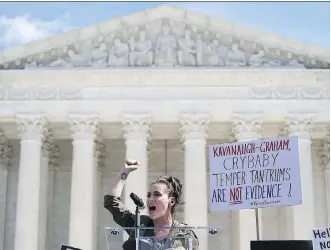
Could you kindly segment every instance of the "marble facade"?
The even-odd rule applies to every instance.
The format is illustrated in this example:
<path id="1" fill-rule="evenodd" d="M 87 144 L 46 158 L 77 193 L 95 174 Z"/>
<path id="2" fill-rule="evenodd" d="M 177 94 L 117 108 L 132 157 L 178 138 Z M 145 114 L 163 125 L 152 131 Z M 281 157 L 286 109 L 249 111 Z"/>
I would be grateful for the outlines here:
<path id="1" fill-rule="evenodd" d="M 294 42 L 272 35 L 251 30 L 188 11 L 168 6 L 161 6 L 125 17 L 0 52 L 0 244 L 0 250 L 58 250 L 61 244 L 69 244 L 88 250 L 106 249 L 104 226 L 116 225 L 103 207 L 103 195 L 109 191 L 117 172 L 123 165 L 125 158 L 138 159 L 142 167 L 129 179 L 123 197 L 128 207 L 133 211 L 134 207 L 128 196 L 133 189 L 140 196 L 145 197 L 148 182 L 163 174 L 175 174 L 184 184 L 184 205 L 177 213 L 178 217 L 193 226 L 220 226 L 225 229 L 217 236 L 198 233 L 202 249 L 249 250 L 249 240 L 256 239 L 254 211 L 246 210 L 232 212 L 210 213 L 208 209 L 209 175 L 207 144 L 291 135 L 299 136 L 303 196 L 304 202 L 301 206 L 260 209 L 260 239 L 311 239 L 311 227 L 330 225 L 329 130 L 330 117 L 329 102 L 329 51 Z M 114 240 L 114 250 L 121 244 L 121 237 Z"/>

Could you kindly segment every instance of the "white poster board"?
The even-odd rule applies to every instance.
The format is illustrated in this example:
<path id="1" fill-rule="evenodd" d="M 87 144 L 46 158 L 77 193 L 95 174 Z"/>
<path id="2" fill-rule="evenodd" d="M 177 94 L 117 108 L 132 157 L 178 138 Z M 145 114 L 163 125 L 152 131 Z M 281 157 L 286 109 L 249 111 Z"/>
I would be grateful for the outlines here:
<path id="1" fill-rule="evenodd" d="M 317 228 L 313 229 L 313 242 L 314 250 L 319 250 L 330 249 L 330 227 L 326 227 L 322 228 Z"/>
<path id="2" fill-rule="evenodd" d="M 234 210 L 295 205 L 302 204 L 299 157 L 298 148 L 298 137 L 287 137 L 280 138 L 221 144 L 209 145 L 210 183 L 210 208 L 212 212 Z"/>

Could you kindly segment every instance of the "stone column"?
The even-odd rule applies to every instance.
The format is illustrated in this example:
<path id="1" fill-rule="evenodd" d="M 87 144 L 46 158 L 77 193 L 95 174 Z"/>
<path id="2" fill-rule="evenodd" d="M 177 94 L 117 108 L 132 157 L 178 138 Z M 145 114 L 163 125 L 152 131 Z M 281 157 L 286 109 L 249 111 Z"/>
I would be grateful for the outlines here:
<path id="1" fill-rule="evenodd" d="M 102 141 L 100 136 L 96 141 L 95 153 L 94 158 L 95 163 L 95 167 L 97 170 L 95 178 L 96 178 L 95 183 L 95 204 L 96 208 L 95 210 L 94 219 L 95 225 L 94 225 L 96 233 L 95 243 L 97 247 L 97 249 L 101 249 L 99 247 L 99 232 L 100 234 L 99 225 L 99 212 L 100 204 L 102 204 L 101 196 L 100 196 L 102 189 L 102 176 L 103 170 L 105 166 L 104 158 L 105 158 L 104 152 L 105 150 L 105 146 Z M 103 238 L 104 237 L 104 233 L 102 233 Z"/>
<path id="2" fill-rule="evenodd" d="M 322 227 L 326 226 L 326 201 L 325 203 L 326 192 L 325 177 L 323 161 L 323 153 L 324 143 L 319 140 L 317 140 L 312 142 L 311 146 L 312 152 L 317 152 L 317 157 L 320 157 L 320 161 L 316 161 L 315 165 L 313 160 L 313 170 L 314 174 L 313 176 L 314 184 L 313 182 L 314 188 L 313 192 L 314 197 L 315 223 L 314 227 Z"/>
<path id="3" fill-rule="evenodd" d="M 146 202 L 146 197 L 148 189 L 148 159 L 147 148 L 148 140 L 150 136 L 151 116 L 142 114 L 140 115 L 134 115 L 128 114 L 123 116 L 123 121 L 124 136 L 126 147 L 126 159 L 135 160 L 139 161 L 140 165 L 138 169 L 130 174 L 130 176 L 127 180 L 125 185 L 124 196 L 124 200 L 127 207 L 134 213 L 135 211 L 135 206 L 133 202 L 129 196 L 131 192 L 135 193 Z M 142 213 L 142 214 L 146 214 L 146 208 Z M 124 167 L 124 161 L 123 164 Z"/>
<path id="4" fill-rule="evenodd" d="M 8 144 L 8 142 L 3 132 L 3 131 L 0 130 L 0 250 L 4 250 L 4 243 L 5 221 L 6 208 L 7 188 L 7 182 L 8 170 L 7 168 L 10 162 L 11 149 L 12 149 Z"/>
<path id="5" fill-rule="evenodd" d="M 184 211 L 184 221 L 190 226 L 199 226 L 208 227 L 208 204 L 207 175 L 206 142 L 208 131 L 208 123 L 209 125 L 208 115 L 200 114 L 183 114 L 180 118 L 180 124 L 181 126 L 180 131 L 183 141 L 185 149 L 184 185 L 184 196 L 185 200 Z M 197 230 L 196 233 L 199 239 L 200 247 L 202 249 L 208 249 L 208 230 Z"/>
<path id="6" fill-rule="evenodd" d="M 325 226 L 330 227 L 330 169 L 329 171 L 330 165 L 330 139 L 328 134 L 327 137 L 323 142 L 322 151 L 321 164 L 323 168 L 324 174 L 324 181 L 325 187 L 324 185 L 325 194 L 324 198 L 326 205 L 325 203 L 326 211 L 326 221 Z"/>
<path id="7" fill-rule="evenodd" d="M 245 209 L 232 212 L 233 218 L 233 249 L 238 250 L 250 250 L 250 241 L 257 240 L 257 233 L 256 220 L 255 209 Z M 248 114 L 240 113 L 238 114 L 234 114 L 233 119 L 233 127 L 232 131 L 235 137 L 238 142 L 256 140 L 261 139 L 260 131 L 261 131 L 262 120 L 262 116 L 259 114 Z M 263 230 L 262 225 L 262 209 L 259 209 L 259 231 L 260 239 L 263 239 L 262 234 Z"/>
<path id="8" fill-rule="evenodd" d="M 39 250 L 46 249 L 47 231 L 47 215 L 48 193 L 48 173 L 49 161 L 50 153 L 52 145 L 53 137 L 51 130 L 46 130 L 44 134 L 45 140 L 42 146 L 41 167 L 41 178 L 40 182 L 41 187 L 40 194 L 40 202 L 39 223 L 40 223 L 39 228 Z"/>
<path id="9" fill-rule="evenodd" d="M 99 121 L 97 116 L 93 115 L 77 114 L 69 115 L 69 121 L 71 129 L 73 133 L 73 155 L 72 172 L 71 187 L 70 210 L 69 235 L 69 245 L 79 248 L 86 249 L 96 249 L 96 235 L 94 218 L 96 206 L 95 205 L 95 183 L 96 169 L 94 159 L 95 141 L 97 128 Z"/>
<path id="10" fill-rule="evenodd" d="M 55 144 L 52 144 L 49 160 L 48 177 L 48 198 L 47 219 L 47 248 L 44 249 L 52 249 L 52 247 L 53 241 L 52 243 L 53 236 L 54 204 L 54 194 L 55 182 L 56 174 L 59 168 L 59 146 Z"/>
<path id="11" fill-rule="evenodd" d="M 286 125 L 285 132 L 287 132 L 289 136 L 298 136 L 298 142 L 300 166 L 300 171 L 302 195 L 303 204 L 295 206 L 281 208 L 286 213 L 285 218 L 287 222 L 286 235 L 284 235 L 286 239 L 297 240 L 310 240 L 312 237 L 311 231 L 315 224 L 314 216 L 313 173 L 311 150 L 311 144 L 312 116 L 311 114 L 291 114 L 286 117 Z"/>
<path id="12" fill-rule="evenodd" d="M 17 122 L 20 132 L 21 143 L 18 190 L 15 235 L 15 250 L 36 250 L 39 246 L 39 221 L 40 209 L 41 187 L 41 149 L 44 138 L 43 134 L 45 129 L 46 120 L 43 115 L 23 114 L 17 116 Z"/>

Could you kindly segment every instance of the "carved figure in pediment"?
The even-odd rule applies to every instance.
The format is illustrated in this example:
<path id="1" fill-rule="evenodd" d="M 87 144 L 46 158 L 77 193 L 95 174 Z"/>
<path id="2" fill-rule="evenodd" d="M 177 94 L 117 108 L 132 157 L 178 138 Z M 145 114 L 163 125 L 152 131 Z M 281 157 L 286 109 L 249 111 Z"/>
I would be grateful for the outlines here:
<path id="1" fill-rule="evenodd" d="M 249 60 L 249 65 L 252 67 L 260 67 L 265 66 L 266 61 L 265 58 L 265 52 L 262 50 L 259 51 L 259 52 L 252 54 Z"/>
<path id="2" fill-rule="evenodd" d="M 208 41 L 208 42 L 212 40 L 210 32 L 208 29 L 204 30 L 203 34 L 204 40 L 204 41 Z"/>
<path id="3" fill-rule="evenodd" d="M 31 57 L 27 58 L 27 63 L 25 64 L 25 68 L 29 68 L 46 67 L 49 63 L 49 59 L 47 60 L 44 55 L 43 53 L 36 55 L 33 57 Z"/>
<path id="4" fill-rule="evenodd" d="M 68 54 L 70 66 L 77 67 L 81 67 L 90 66 L 90 64 L 89 60 L 84 59 L 80 54 L 76 53 L 72 50 L 70 50 L 72 49 L 68 50 Z"/>
<path id="5" fill-rule="evenodd" d="M 234 44 L 236 43 L 232 44 L 231 48 L 228 52 L 226 60 L 226 65 L 232 67 L 241 67 L 246 66 L 246 60 L 244 52 L 239 49 L 238 44 Z"/>
<path id="6" fill-rule="evenodd" d="M 131 48 L 130 57 L 130 65 L 133 66 L 151 66 L 153 63 L 152 41 L 146 39 L 146 32 L 144 31 L 140 31 L 139 33 L 139 37 L 138 41 L 135 41 L 134 36 L 131 37 L 130 44 L 130 50 Z"/>
<path id="7" fill-rule="evenodd" d="M 35 59 L 31 60 L 33 59 L 29 60 L 25 65 L 25 68 L 34 68 L 38 67 L 38 64 L 36 60 Z"/>
<path id="8" fill-rule="evenodd" d="M 265 67 L 269 66 L 267 67 L 275 67 L 279 68 L 284 67 L 283 63 L 279 60 L 273 59 L 266 61 L 264 65 Z"/>
<path id="9" fill-rule="evenodd" d="M 206 42 L 204 46 L 204 64 L 207 66 L 224 66 L 224 58 L 228 50 L 228 48 L 222 44 L 220 44 L 219 40 L 218 40 L 215 39 L 210 42 Z"/>
<path id="10" fill-rule="evenodd" d="M 166 23 L 162 28 L 162 32 L 158 35 L 156 39 L 155 58 L 155 62 L 154 62 L 156 66 L 176 66 L 177 64 L 177 57 L 176 53 L 177 45 L 176 37 L 172 34 L 170 32 L 170 28 Z"/>
<path id="11" fill-rule="evenodd" d="M 90 57 L 91 57 L 91 65 L 95 67 L 105 67 L 107 66 L 108 52 L 107 46 L 105 43 L 101 43 L 98 47 L 92 49 Z"/>
<path id="12" fill-rule="evenodd" d="M 44 54 L 46 53 L 40 53 L 35 59 L 37 63 L 38 67 L 47 67 L 48 63 L 49 65 L 50 59 Z"/>
<path id="13" fill-rule="evenodd" d="M 288 62 L 287 66 L 289 67 L 296 68 L 305 68 L 304 64 L 299 62 L 293 58 Z"/>
<path id="14" fill-rule="evenodd" d="M 115 66 L 113 67 L 124 66 L 128 66 L 129 64 L 129 52 L 130 54 L 129 46 L 128 44 L 122 43 L 120 39 L 115 39 L 114 41 L 114 45 L 113 45 L 109 54 L 108 63 L 109 66 Z"/>
<path id="15" fill-rule="evenodd" d="M 196 64 L 196 57 L 199 49 L 201 50 L 202 48 L 196 46 L 196 40 L 195 42 L 192 38 L 191 40 L 191 34 L 189 30 L 185 30 L 184 33 L 184 38 L 179 39 L 179 43 L 178 60 L 180 66 L 195 66 Z"/>
<path id="16" fill-rule="evenodd" d="M 48 64 L 47 67 L 71 67 L 72 65 L 72 64 L 61 57 L 59 57 Z"/>
<path id="17" fill-rule="evenodd" d="M 198 33 L 196 35 L 196 52 L 197 50 L 196 57 L 196 65 L 198 66 L 202 66 L 203 64 L 204 48 L 204 42 L 202 38 L 201 39 L 201 35 L 202 34 Z"/>

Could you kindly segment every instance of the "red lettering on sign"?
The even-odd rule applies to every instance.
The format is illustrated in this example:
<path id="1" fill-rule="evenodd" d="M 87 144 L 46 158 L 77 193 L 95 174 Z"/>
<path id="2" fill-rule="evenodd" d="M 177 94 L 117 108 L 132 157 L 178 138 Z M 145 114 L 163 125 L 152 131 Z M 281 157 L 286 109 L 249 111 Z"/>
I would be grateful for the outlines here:
<path id="1" fill-rule="evenodd" d="M 230 188 L 230 202 L 229 202 L 231 205 L 240 204 L 242 203 L 242 187 L 238 187 L 234 188 Z"/>

